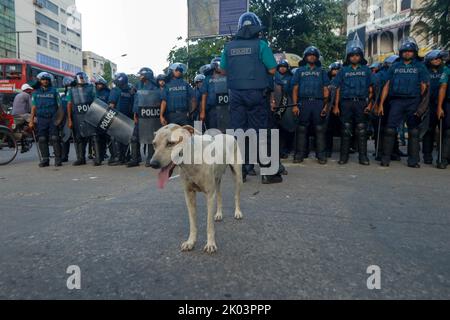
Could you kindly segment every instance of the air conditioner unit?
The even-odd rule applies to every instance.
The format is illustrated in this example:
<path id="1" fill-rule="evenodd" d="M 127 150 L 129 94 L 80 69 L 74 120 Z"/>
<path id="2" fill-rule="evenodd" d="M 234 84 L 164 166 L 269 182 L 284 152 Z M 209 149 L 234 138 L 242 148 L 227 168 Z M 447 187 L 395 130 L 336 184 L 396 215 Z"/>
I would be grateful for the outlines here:
<path id="1" fill-rule="evenodd" d="M 41 0 L 33 0 L 34 5 L 39 6 L 37 7 L 43 8 L 43 4 Z"/>

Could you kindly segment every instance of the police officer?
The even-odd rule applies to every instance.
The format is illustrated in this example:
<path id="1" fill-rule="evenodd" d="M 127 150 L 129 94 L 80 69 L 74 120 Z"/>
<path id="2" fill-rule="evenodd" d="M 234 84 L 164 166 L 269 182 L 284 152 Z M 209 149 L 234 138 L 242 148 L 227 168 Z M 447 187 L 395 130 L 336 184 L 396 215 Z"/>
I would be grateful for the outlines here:
<path id="1" fill-rule="evenodd" d="M 292 81 L 293 75 L 288 61 L 284 59 L 279 62 L 273 81 L 275 88 L 271 101 L 272 110 L 276 107 L 281 107 L 280 105 L 276 105 L 278 99 L 278 103 L 290 104 L 292 100 Z M 280 159 L 287 159 L 291 151 L 295 133 L 295 131 L 288 131 L 283 125 L 283 121 L 287 115 L 286 112 L 290 112 L 292 110 L 277 110 L 274 115 L 279 121 L 278 129 L 280 130 Z M 281 96 L 277 97 L 279 91 Z M 291 124 L 295 124 L 293 120 Z"/>
<path id="2" fill-rule="evenodd" d="M 266 103 L 267 99 L 265 92 L 269 85 L 269 79 L 268 74 L 275 75 L 277 65 L 272 51 L 266 42 L 260 39 L 260 35 L 263 29 L 261 21 L 254 13 L 249 12 L 243 14 L 239 19 L 237 35 L 232 41 L 226 44 L 222 54 L 221 64 L 221 68 L 227 76 L 228 87 L 230 90 L 230 116 L 231 126 L 236 130 L 241 129 L 245 130 L 249 129 L 253 129 L 257 131 L 268 128 L 269 113 L 270 111 Z M 281 174 L 271 175 L 263 175 L 262 180 L 263 184 L 281 183 L 283 181 Z M 244 182 L 247 173 L 244 165 Z M 270 141 L 268 141 L 269 149 L 270 151 Z M 265 139 L 258 138 L 263 141 L 267 139 Z"/>
<path id="3" fill-rule="evenodd" d="M 437 115 L 438 120 L 443 122 L 442 123 L 441 133 L 442 137 L 442 147 L 440 159 L 438 159 L 438 169 L 447 169 L 450 158 L 450 67 L 446 66 L 443 71 L 440 81 L 439 96 L 438 100 Z"/>
<path id="4" fill-rule="evenodd" d="M 130 86 L 128 76 L 124 73 L 117 73 L 114 79 L 114 83 L 115 87 L 111 90 L 109 100 L 109 106 L 119 112 L 132 119 L 134 118 L 133 114 L 134 98 L 134 89 Z M 125 145 L 114 139 L 112 139 L 114 153 L 108 163 L 108 165 L 113 166 L 126 165 L 126 157 L 128 146 L 129 145 Z"/>
<path id="5" fill-rule="evenodd" d="M 219 112 L 224 112 L 229 110 L 226 108 L 219 110 L 217 108 L 221 108 L 219 100 L 224 102 L 225 106 L 229 102 L 227 81 L 227 77 L 223 75 L 220 65 L 221 61 L 221 58 L 214 58 L 211 62 L 209 69 L 204 70 L 206 77 L 202 90 L 201 108 L 200 115 L 200 120 L 205 122 L 207 128 L 210 129 L 214 128 L 224 130 L 229 129 L 229 123 L 225 125 L 224 123 L 219 124 Z M 229 116 L 229 112 L 227 112 L 227 116 Z"/>
<path id="6" fill-rule="evenodd" d="M 204 84 L 205 79 L 206 79 L 205 75 L 201 74 L 197 74 L 194 79 L 194 88 L 196 100 L 196 111 L 194 116 L 193 117 L 196 121 L 199 120 L 202 100 L 202 95 Z"/>
<path id="7" fill-rule="evenodd" d="M 95 88 L 90 82 L 88 75 L 83 72 L 78 72 L 75 77 L 75 86 L 70 89 L 67 97 L 68 101 L 68 112 L 69 126 L 73 131 L 73 133 L 77 159 L 73 164 L 73 166 L 80 166 L 86 164 L 86 148 L 90 138 L 92 140 L 95 151 L 95 155 L 94 166 L 100 166 L 102 162 L 101 157 L 100 144 L 96 129 L 87 124 L 84 120 L 84 117 L 93 101 L 95 100 Z"/>
<path id="8" fill-rule="evenodd" d="M 166 75 L 162 74 L 161 74 L 156 77 L 156 83 L 158 87 L 162 90 L 165 86 L 166 82 Z"/>
<path id="9" fill-rule="evenodd" d="M 183 75 L 187 70 L 186 66 L 180 63 L 174 63 L 169 68 L 169 73 L 170 81 L 166 84 L 164 89 L 162 92 L 162 97 L 160 121 L 163 126 L 170 124 L 177 124 L 182 126 L 191 124 L 190 117 L 191 112 L 194 112 L 196 108 L 196 100 L 193 88 L 183 79 Z"/>
<path id="10" fill-rule="evenodd" d="M 140 101 L 139 96 L 146 91 L 150 91 L 157 90 L 156 82 L 153 71 L 147 67 L 143 67 L 138 73 L 138 75 L 140 80 L 137 84 L 135 88 L 137 91 L 136 96 L 134 100 L 134 105 L 133 109 L 135 126 L 130 146 L 131 146 L 131 160 L 128 162 L 127 167 L 135 167 L 139 166 L 139 153 L 140 147 L 139 140 L 140 142 L 139 133 L 144 129 L 139 126 L 140 117 L 142 116 L 138 109 L 140 108 L 139 101 Z M 149 146 L 146 163 L 147 167 L 149 167 L 151 158 L 153 157 L 153 151 L 152 146 Z"/>
<path id="11" fill-rule="evenodd" d="M 371 71 L 367 66 L 367 62 L 364 58 L 364 53 L 362 44 L 358 41 L 350 41 L 347 46 L 347 54 L 344 66 L 333 81 L 337 89 L 336 96 L 336 101 L 333 113 L 340 116 L 342 124 L 342 130 L 341 151 L 339 163 L 340 165 L 348 164 L 351 140 L 355 127 L 359 154 L 359 163 L 366 166 L 371 164 L 367 154 L 367 141 L 368 115 L 372 109 L 373 87 L 375 80 Z"/>
<path id="12" fill-rule="evenodd" d="M 369 66 L 370 71 L 371 70 L 373 74 L 377 74 L 382 68 L 382 63 L 380 62 L 375 62 Z"/>
<path id="13" fill-rule="evenodd" d="M 52 84 L 53 76 L 45 71 L 37 75 L 39 83 L 39 88 L 35 90 L 32 96 L 32 106 L 31 117 L 29 126 L 33 131 L 35 124 L 35 120 L 37 117 L 37 127 L 38 145 L 41 157 L 41 161 L 39 164 L 39 168 L 48 167 L 50 163 L 49 146 L 49 142 L 52 143 L 55 156 L 55 167 L 62 167 L 61 150 L 61 146 L 59 134 L 59 130 L 57 120 L 58 113 L 62 108 L 60 97 L 56 89 Z"/>
<path id="14" fill-rule="evenodd" d="M 108 82 L 103 77 L 99 75 L 95 75 L 93 78 L 93 83 L 95 84 L 95 88 L 96 98 L 99 99 L 105 103 L 109 103 L 110 90 L 108 87 Z M 106 151 L 108 144 L 110 147 L 110 153 L 113 154 L 112 148 L 112 144 L 110 142 L 110 137 L 103 132 L 97 131 L 97 135 L 98 134 L 101 152 L 101 160 L 103 161 L 107 158 Z"/>
<path id="15" fill-rule="evenodd" d="M 379 115 L 384 115 L 384 104 L 389 96 L 390 111 L 387 120 L 383 143 L 383 155 L 381 165 L 387 167 L 390 165 L 391 157 L 397 137 L 397 129 L 402 125 L 405 118 L 407 122 L 409 139 L 408 144 L 408 166 L 412 168 L 420 168 L 420 146 L 419 141 L 420 137 L 419 128 L 424 111 L 420 109 L 422 98 L 426 93 L 429 85 L 429 74 L 425 67 L 418 59 L 418 48 L 417 44 L 413 38 L 406 38 L 403 42 L 400 48 L 400 61 L 393 64 L 387 74 L 387 81 L 383 90 L 378 111 Z"/>
<path id="16" fill-rule="evenodd" d="M 443 58 L 444 52 L 441 50 L 433 50 L 425 55 L 424 62 L 429 72 L 430 76 L 430 121 L 428 129 L 423 138 L 423 159 L 425 164 L 433 165 L 433 154 L 436 132 L 438 125 L 437 111 L 439 92 L 440 82 L 444 69 L 444 63 Z"/>
<path id="17" fill-rule="evenodd" d="M 383 143 L 382 143 L 386 130 L 386 126 L 389 113 L 390 110 L 389 97 L 384 101 L 384 115 L 375 121 L 374 128 L 375 141 L 375 145 L 378 150 L 378 156 L 376 157 L 376 161 L 381 161 L 383 152 Z M 383 65 L 380 71 L 375 75 L 376 80 L 375 99 L 377 105 L 380 102 L 383 89 L 387 81 L 388 73 L 389 68 L 396 62 L 401 58 L 397 55 L 391 55 L 384 60 Z M 394 149 L 391 155 L 391 161 L 401 161 L 401 157 L 408 156 L 400 150 L 400 146 L 399 141 L 397 135 L 394 144 Z M 378 134 L 379 126 L 381 132 Z M 381 120 L 381 128 L 379 122 Z M 378 137 L 380 137 L 380 141 L 378 141 Z"/>
<path id="18" fill-rule="evenodd" d="M 329 115 L 327 129 L 327 140 L 326 144 L 327 144 L 325 153 L 327 158 L 331 158 L 333 153 L 334 141 L 334 137 L 338 135 L 340 136 L 341 128 L 341 123 L 338 117 L 331 112 Z M 335 96 L 336 90 L 331 84 L 334 79 L 342 67 L 342 64 L 339 62 L 334 62 L 329 66 L 328 71 L 328 76 L 330 83 L 329 89 L 330 95 L 330 104 L 333 106 L 335 103 Z"/>
<path id="19" fill-rule="evenodd" d="M 75 80 L 71 77 L 64 77 L 63 80 L 64 92 L 62 96 L 61 97 L 61 103 L 65 114 L 64 121 L 61 126 L 65 126 L 68 121 L 68 100 L 67 98 L 70 87 L 72 86 Z M 69 158 L 70 148 L 71 144 L 70 142 L 70 138 L 65 141 L 67 142 L 62 142 L 62 161 L 63 163 L 68 162 Z"/>
<path id="20" fill-rule="evenodd" d="M 299 119 L 299 123 L 296 133 L 296 149 L 294 159 L 294 163 L 303 163 L 308 136 L 308 129 L 311 125 L 315 133 L 316 141 L 316 152 L 319 163 L 323 165 L 327 163 L 325 151 L 326 147 L 326 120 L 329 110 L 329 88 L 329 79 L 326 70 L 322 69 L 320 61 L 320 52 L 315 46 L 310 46 L 304 52 L 303 62 L 292 79 L 293 89 L 293 102 L 295 106 L 292 111 Z"/>

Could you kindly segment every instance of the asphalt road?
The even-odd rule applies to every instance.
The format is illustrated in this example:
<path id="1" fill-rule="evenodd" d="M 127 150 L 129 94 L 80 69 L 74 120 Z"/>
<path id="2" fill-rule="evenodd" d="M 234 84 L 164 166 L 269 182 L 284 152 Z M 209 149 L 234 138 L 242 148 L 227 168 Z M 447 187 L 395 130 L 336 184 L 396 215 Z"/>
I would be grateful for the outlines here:
<path id="1" fill-rule="evenodd" d="M 199 196 L 199 243 L 192 253 L 181 253 L 180 244 L 188 238 L 188 218 L 180 182 L 174 179 L 163 192 L 157 189 L 156 172 L 142 167 L 133 169 L 90 166 L 38 169 L 35 152 L 19 156 L 13 164 L 0 168 L 0 299 L 324 299 L 450 299 L 450 170 L 440 171 L 430 166 L 415 171 L 398 162 L 386 169 L 374 164 L 368 168 L 359 166 L 354 158 L 349 166 L 339 167 L 335 160 L 323 168 L 310 159 L 300 166 L 287 164 L 290 173 L 282 185 L 262 186 L 257 178 L 250 178 L 243 191 L 242 207 L 245 218 L 241 223 L 233 219 L 233 190 L 230 177 L 224 183 L 225 221 L 216 225 L 218 253 L 210 257 L 202 252 L 206 239 L 206 217 L 204 196 Z M 65 270 L 73 264 L 81 268 L 81 290 L 69 290 L 65 284 L 69 275 Z M 381 268 L 381 290 L 367 290 L 367 268 L 374 264 Z"/>

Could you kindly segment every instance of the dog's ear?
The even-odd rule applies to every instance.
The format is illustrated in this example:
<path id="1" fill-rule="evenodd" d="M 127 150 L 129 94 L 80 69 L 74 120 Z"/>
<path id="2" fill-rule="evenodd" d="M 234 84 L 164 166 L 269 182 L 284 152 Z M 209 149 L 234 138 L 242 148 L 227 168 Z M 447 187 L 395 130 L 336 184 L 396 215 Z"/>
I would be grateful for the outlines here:
<path id="1" fill-rule="evenodd" d="M 189 132 L 191 136 L 192 136 L 198 133 L 192 126 L 186 125 L 187 126 L 183 126 L 183 129 Z"/>

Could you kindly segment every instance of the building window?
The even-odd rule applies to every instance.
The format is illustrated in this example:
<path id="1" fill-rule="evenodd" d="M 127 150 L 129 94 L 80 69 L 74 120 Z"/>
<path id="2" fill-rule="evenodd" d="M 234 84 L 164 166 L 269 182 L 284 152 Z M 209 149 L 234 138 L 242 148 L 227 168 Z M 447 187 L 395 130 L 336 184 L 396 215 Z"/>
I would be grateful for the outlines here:
<path id="1" fill-rule="evenodd" d="M 37 53 L 37 62 L 51 67 L 59 69 L 61 68 L 60 61 L 60 60 L 51 57 L 40 53 Z"/>
<path id="2" fill-rule="evenodd" d="M 59 23 L 56 21 L 36 11 L 35 10 L 35 15 L 36 23 L 45 25 L 59 32 Z"/>
<path id="3" fill-rule="evenodd" d="M 393 52 L 394 50 L 393 42 L 394 38 L 392 32 L 388 31 L 386 31 L 381 34 L 380 43 L 380 47 L 382 55 L 383 54 Z"/>
<path id="4" fill-rule="evenodd" d="M 56 52 L 59 52 L 59 44 L 58 44 L 51 42 L 50 43 L 50 49 Z"/>
<path id="5" fill-rule="evenodd" d="M 402 0 L 401 3 L 401 11 L 402 11 L 406 10 L 411 9 L 411 0 Z"/>
<path id="6" fill-rule="evenodd" d="M 40 46 L 47 48 L 48 45 L 48 41 L 46 39 L 39 37 L 37 37 L 37 44 Z"/>
<path id="7" fill-rule="evenodd" d="M 62 25 L 61 26 L 61 33 L 65 35 L 67 32 L 67 30 L 66 26 Z"/>
<path id="8" fill-rule="evenodd" d="M 87 59 L 83 59 L 83 66 L 87 66 Z"/>
<path id="9" fill-rule="evenodd" d="M 374 34 L 372 38 L 372 49 L 373 55 L 378 55 L 378 34 Z"/>
<path id="10" fill-rule="evenodd" d="M 40 7 L 46 8 L 46 9 L 50 11 L 56 15 L 60 14 L 59 13 L 59 7 L 49 0 L 36 0 L 35 3 Z"/>

